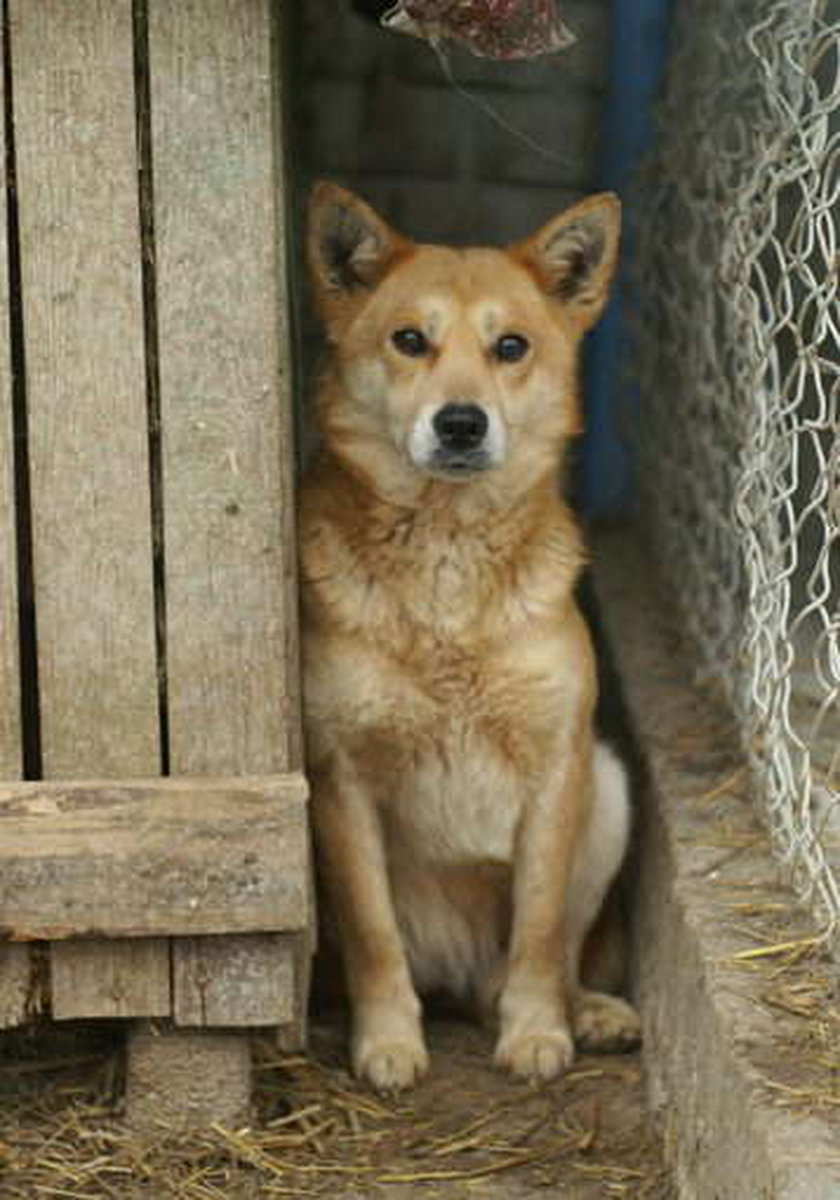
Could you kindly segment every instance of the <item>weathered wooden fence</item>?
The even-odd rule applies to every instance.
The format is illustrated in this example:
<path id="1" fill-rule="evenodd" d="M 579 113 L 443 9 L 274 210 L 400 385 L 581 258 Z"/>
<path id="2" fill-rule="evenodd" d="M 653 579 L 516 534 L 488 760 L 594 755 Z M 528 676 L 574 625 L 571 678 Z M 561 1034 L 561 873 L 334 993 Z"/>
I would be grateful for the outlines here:
<path id="1" fill-rule="evenodd" d="M 47 1010 L 55 1017 L 161 1018 L 158 1037 L 138 1023 L 129 1041 L 129 1103 L 138 1120 L 154 1119 L 168 1090 L 171 1110 L 199 1118 L 242 1112 L 247 1090 L 247 1039 L 226 1032 L 237 1026 L 278 1026 L 288 1046 L 302 1043 L 311 925 L 310 875 L 299 733 L 279 54 L 279 5 L 263 0 L 8 0 L 4 24 L 0 220 L 0 776 L 0 1028 Z"/>

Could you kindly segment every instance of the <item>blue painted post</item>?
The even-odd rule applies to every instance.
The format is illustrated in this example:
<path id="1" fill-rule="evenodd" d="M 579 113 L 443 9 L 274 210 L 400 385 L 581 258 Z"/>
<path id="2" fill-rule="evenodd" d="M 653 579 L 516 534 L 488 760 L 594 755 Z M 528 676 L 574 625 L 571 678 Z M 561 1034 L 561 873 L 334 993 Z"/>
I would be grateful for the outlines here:
<path id="1" fill-rule="evenodd" d="M 669 24 L 673 0 L 613 0 L 610 90 L 605 117 L 601 177 L 601 186 L 618 192 L 626 203 L 631 171 L 652 144 L 654 133 L 652 106 L 661 86 L 667 57 Z M 589 341 L 585 358 L 587 429 L 582 448 L 579 501 L 586 516 L 619 517 L 632 498 L 632 461 L 620 429 L 619 400 L 632 406 L 638 402 L 621 382 L 622 354 L 627 338 L 621 309 L 626 297 L 625 270 L 620 271 L 612 302 Z M 622 261 L 626 262 L 633 249 L 625 238 Z"/>

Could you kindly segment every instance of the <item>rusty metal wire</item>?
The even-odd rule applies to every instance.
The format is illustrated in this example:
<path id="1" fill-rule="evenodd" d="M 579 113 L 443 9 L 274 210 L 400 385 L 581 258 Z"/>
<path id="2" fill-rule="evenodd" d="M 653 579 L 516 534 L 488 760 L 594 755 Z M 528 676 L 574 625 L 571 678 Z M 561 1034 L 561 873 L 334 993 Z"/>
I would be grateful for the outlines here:
<path id="1" fill-rule="evenodd" d="M 641 398 L 638 446 L 644 517 L 657 553 L 701 653 L 702 671 L 719 683 L 736 714 L 753 777 L 756 802 L 799 895 L 813 906 L 830 942 L 840 943 L 840 308 L 840 0 L 681 0 L 677 7 L 658 147 L 640 173 L 636 206 L 636 372 Z"/>

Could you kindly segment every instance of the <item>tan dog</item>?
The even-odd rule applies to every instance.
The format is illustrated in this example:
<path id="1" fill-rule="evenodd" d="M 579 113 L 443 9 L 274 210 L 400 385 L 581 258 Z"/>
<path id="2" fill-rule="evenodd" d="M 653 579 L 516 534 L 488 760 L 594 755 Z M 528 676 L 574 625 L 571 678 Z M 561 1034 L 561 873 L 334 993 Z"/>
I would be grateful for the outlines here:
<path id="1" fill-rule="evenodd" d="M 580 986 L 581 947 L 624 854 L 629 823 L 624 769 L 592 733 L 596 685 L 590 637 L 572 596 L 584 554 L 573 518 L 558 496 L 558 469 L 566 441 L 579 430 L 578 343 L 602 310 L 617 254 L 620 205 L 610 194 L 587 199 L 509 251 L 417 246 L 394 232 L 362 200 L 336 186 L 321 184 L 312 198 L 309 255 L 315 294 L 332 346 L 317 400 L 324 449 L 303 490 L 301 511 L 306 726 L 317 853 L 329 903 L 338 923 L 353 1017 L 352 1053 L 356 1074 L 384 1090 L 410 1086 L 427 1066 L 417 993 L 444 988 L 499 1009 L 500 1029 L 496 1058 L 517 1075 L 547 1080 L 571 1063 L 574 1039 L 613 1048 L 638 1039 L 638 1018 L 626 1002 Z"/>

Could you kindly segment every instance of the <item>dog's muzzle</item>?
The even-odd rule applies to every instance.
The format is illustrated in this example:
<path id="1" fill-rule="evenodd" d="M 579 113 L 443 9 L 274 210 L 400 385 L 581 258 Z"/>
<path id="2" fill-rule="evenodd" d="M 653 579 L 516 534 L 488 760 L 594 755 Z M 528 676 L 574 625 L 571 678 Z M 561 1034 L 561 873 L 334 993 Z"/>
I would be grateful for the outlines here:
<path id="1" fill-rule="evenodd" d="M 487 443 L 490 424 L 486 411 L 478 405 L 451 403 L 439 408 L 431 421 L 436 440 L 432 463 L 434 467 L 447 473 L 457 474 L 483 470 L 492 465 Z"/>
<path id="2" fill-rule="evenodd" d="M 448 402 L 440 407 L 425 406 L 417 416 L 408 436 L 407 449 L 410 457 L 416 466 L 435 475 L 451 479 L 467 479 L 472 475 L 497 467 L 504 459 L 506 444 L 504 428 L 496 412 L 473 402 Z"/>

